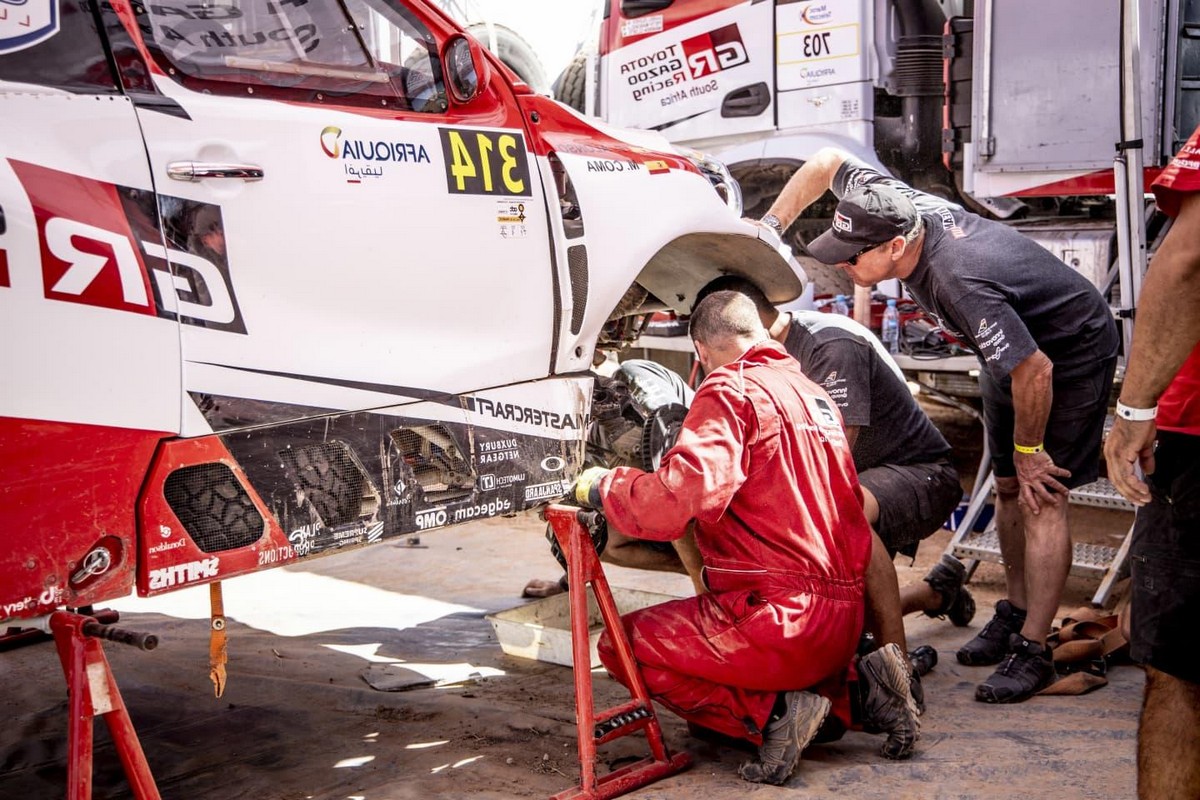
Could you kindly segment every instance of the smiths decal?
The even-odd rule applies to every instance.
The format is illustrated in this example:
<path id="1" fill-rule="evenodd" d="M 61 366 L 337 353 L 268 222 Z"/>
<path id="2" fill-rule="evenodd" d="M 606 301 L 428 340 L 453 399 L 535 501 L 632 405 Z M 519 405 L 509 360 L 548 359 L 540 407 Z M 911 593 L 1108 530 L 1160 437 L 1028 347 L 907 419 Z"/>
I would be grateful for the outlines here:
<path id="1" fill-rule="evenodd" d="M 0 54 L 15 52 L 38 44 L 58 34 L 60 23 L 58 5 L 58 0 L 0 0 Z"/>
<path id="2" fill-rule="evenodd" d="M 621 64 L 620 73 L 630 88 L 635 102 L 654 96 L 665 106 L 681 100 L 717 90 L 717 82 L 711 78 L 720 72 L 750 62 L 737 25 L 731 24 L 691 38 Z"/>
<path id="3" fill-rule="evenodd" d="M 466 194 L 532 196 L 526 147 L 522 135 L 517 132 L 439 128 L 448 189 L 451 194 Z"/>

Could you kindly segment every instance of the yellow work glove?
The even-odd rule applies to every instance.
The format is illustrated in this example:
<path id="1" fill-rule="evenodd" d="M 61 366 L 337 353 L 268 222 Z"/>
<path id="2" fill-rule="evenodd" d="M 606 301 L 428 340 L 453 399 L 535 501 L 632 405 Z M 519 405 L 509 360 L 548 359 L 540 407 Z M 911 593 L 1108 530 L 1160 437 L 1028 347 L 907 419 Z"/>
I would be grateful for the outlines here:
<path id="1" fill-rule="evenodd" d="M 593 466 L 586 469 L 577 477 L 571 494 L 580 505 L 590 508 L 602 509 L 602 503 L 599 490 L 600 482 L 611 470 L 605 468 Z"/>

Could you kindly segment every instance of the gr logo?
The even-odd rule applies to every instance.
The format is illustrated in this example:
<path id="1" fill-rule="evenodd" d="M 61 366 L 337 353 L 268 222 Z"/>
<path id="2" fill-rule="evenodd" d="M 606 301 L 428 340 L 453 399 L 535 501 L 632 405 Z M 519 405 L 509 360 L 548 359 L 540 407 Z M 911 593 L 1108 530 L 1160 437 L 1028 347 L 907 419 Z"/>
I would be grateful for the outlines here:
<path id="1" fill-rule="evenodd" d="M 743 64 L 749 61 L 737 24 L 731 24 L 681 42 L 692 77 L 696 79 Z"/>
<path id="2" fill-rule="evenodd" d="M 160 209 L 152 192 L 117 186 L 23 162 L 9 161 L 31 200 L 38 226 L 44 294 L 45 298 L 173 319 L 182 323 L 237 333 L 246 333 L 228 270 L 221 213 L 218 206 L 162 196 L 161 217 L 168 224 L 159 226 Z"/>

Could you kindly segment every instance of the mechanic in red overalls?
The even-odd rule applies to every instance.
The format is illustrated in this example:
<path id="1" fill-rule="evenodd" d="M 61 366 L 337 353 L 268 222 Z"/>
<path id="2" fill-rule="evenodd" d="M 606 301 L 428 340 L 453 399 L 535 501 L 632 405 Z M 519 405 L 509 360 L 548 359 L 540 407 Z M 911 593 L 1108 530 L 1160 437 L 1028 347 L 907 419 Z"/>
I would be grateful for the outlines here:
<path id="1" fill-rule="evenodd" d="M 611 525 L 629 536 L 665 542 L 682 537 L 693 520 L 708 592 L 627 614 L 623 619 L 650 695 L 690 723 L 758 745 L 758 759 L 744 763 L 738 773 L 746 780 L 778 784 L 786 781 L 831 710 L 845 726 L 851 723 L 850 668 L 863 624 L 863 578 L 870 551 L 870 531 L 863 514 L 861 492 L 836 405 L 766 333 L 753 302 L 739 293 L 724 291 L 707 296 L 692 313 L 690 333 L 707 376 L 696 394 L 677 441 L 654 474 L 627 467 L 587 469 L 574 487 L 577 500 L 601 509 Z M 910 755 L 920 727 L 909 689 L 909 667 L 899 648 L 892 644 L 863 658 L 858 669 L 870 690 L 860 697 L 862 721 L 891 734 L 892 758 Z M 624 679 L 607 634 L 599 644 L 600 659 L 618 681 Z"/>

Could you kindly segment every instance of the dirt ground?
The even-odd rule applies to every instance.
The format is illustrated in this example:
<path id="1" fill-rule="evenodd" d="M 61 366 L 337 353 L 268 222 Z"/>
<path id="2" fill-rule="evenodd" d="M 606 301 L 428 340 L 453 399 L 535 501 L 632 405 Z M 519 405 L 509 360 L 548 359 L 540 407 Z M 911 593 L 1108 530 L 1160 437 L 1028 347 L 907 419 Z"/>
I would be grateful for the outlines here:
<path id="1" fill-rule="evenodd" d="M 215 700 L 207 676 L 207 590 L 186 590 L 153 600 L 119 601 L 122 627 L 159 634 L 161 646 L 149 653 L 109 643 L 105 647 L 163 798 L 386 800 L 432 797 L 537 798 L 570 789 L 578 779 L 571 669 L 503 654 L 485 614 L 520 605 L 520 589 L 530 577 L 557 577 L 538 518 L 528 514 L 426 534 L 415 544 L 387 544 L 226 582 L 225 609 L 230 620 L 228 691 Z M 853 732 L 837 743 L 810 747 L 788 786 L 758 788 L 736 777 L 743 754 L 690 739 L 679 719 L 660 713 L 668 748 L 692 753 L 693 768 L 628 795 L 637 798 L 811 797 L 904 798 L 1119 798 L 1135 796 L 1135 738 L 1143 675 L 1133 665 L 1112 666 L 1107 686 L 1080 697 L 1039 697 L 1017 706 L 990 706 L 973 701 L 973 686 L 991 670 L 957 665 L 953 651 L 978 630 L 1003 590 L 1001 566 L 983 562 L 970 583 L 981 611 L 966 630 L 918 615 L 906 620 L 910 644 L 934 644 L 941 662 L 925 680 L 928 707 L 916 756 L 908 762 L 888 762 L 878 755 L 879 738 Z M 54 798 L 66 795 L 66 691 L 52 644 L 42 643 L 0 653 L 0 798 Z M 131 796 L 103 725 L 97 724 L 94 797 L 106 799 Z M 683 595 L 691 590 L 686 577 L 609 568 L 611 586 Z M 1072 522 L 1075 536 L 1110 542 L 1129 522 L 1083 508 Z M 901 584 L 919 580 L 950 540 L 946 530 L 923 542 L 916 564 L 897 561 Z M 645 740 L 633 735 L 601 748 L 601 770 L 616 768 L 645 753 Z M 953 435 L 965 474 L 975 471 L 970 449 L 979 431 L 969 420 L 937 419 Z M 595 670 L 596 703 L 602 709 L 628 699 L 621 687 Z M 1071 578 L 1061 611 L 1087 604 L 1096 581 Z"/>

